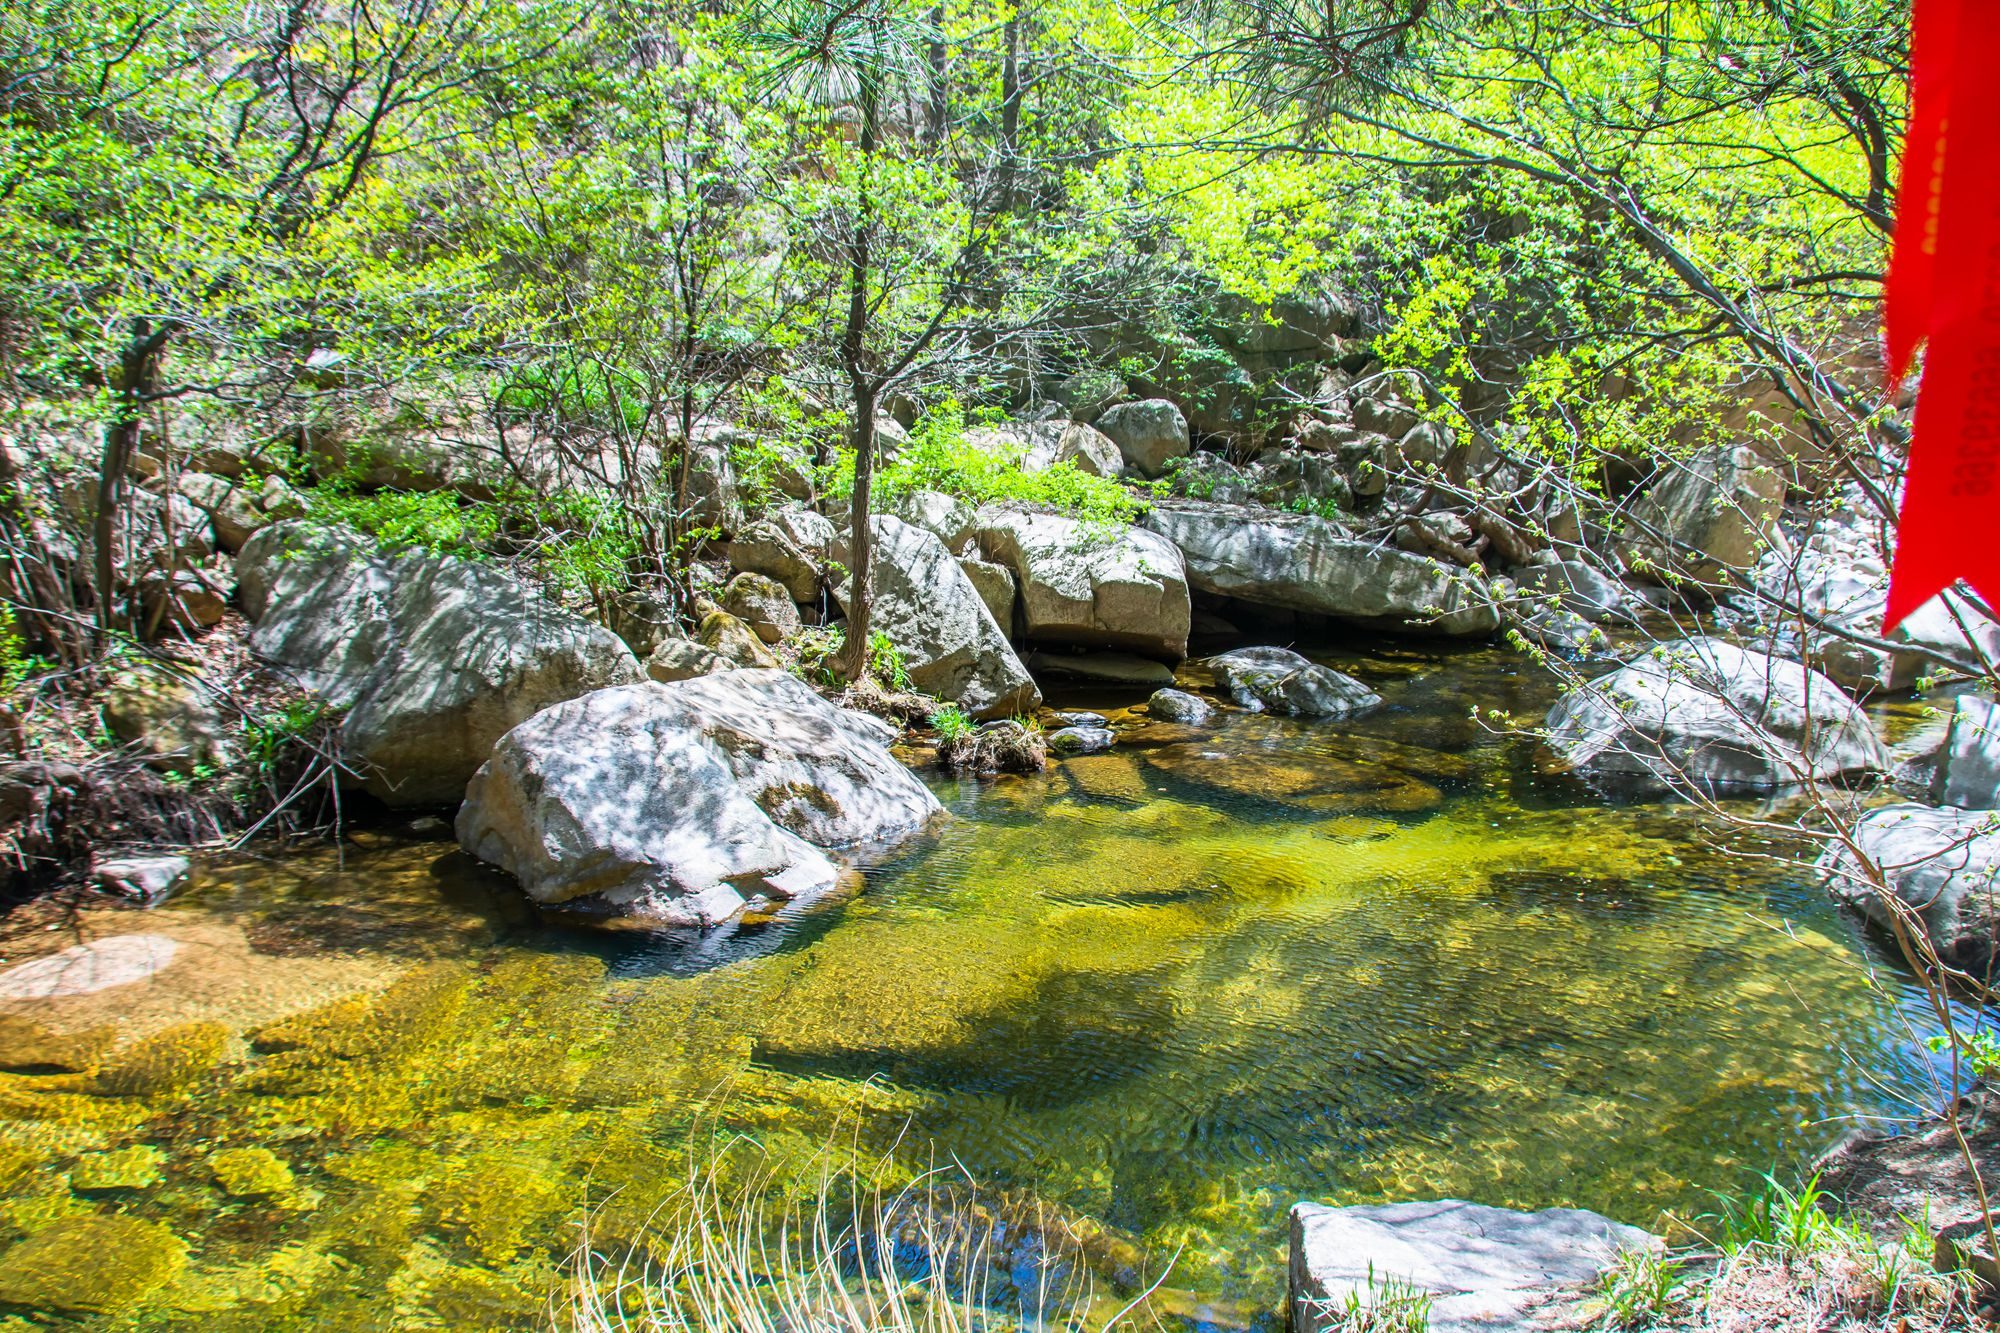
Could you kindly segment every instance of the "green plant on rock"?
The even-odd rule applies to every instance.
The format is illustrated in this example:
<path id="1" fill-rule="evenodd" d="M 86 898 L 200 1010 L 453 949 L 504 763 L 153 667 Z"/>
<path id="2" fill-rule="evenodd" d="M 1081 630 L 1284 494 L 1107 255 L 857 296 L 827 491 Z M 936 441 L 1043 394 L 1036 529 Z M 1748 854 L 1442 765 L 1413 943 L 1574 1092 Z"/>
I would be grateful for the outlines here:
<path id="1" fill-rule="evenodd" d="M 881 469 L 874 483 L 885 499 L 925 489 L 955 496 L 976 506 L 1008 500 L 1045 507 L 1082 519 L 1114 525 L 1129 523 L 1145 510 L 1145 503 L 1114 480 L 1085 474 L 1067 461 L 1036 470 L 1025 469 L 1025 447 L 967 439 L 967 414 L 956 398 L 946 398 L 923 415 L 895 462 Z M 852 454 L 842 453 L 823 480 L 830 494 L 849 495 L 853 486 Z"/>
<path id="2" fill-rule="evenodd" d="M 304 698 L 291 701 L 274 711 L 255 717 L 246 717 L 242 723 L 245 761 L 250 770 L 260 775 L 270 774 L 293 747 L 305 741 L 334 718 L 335 710 L 321 700 Z"/>
<path id="3" fill-rule="evenodd" d="M 913 687 L 902 651 L 882 631 L 876 631 L 870 634 L 870 673 L 884 685 L 898 692 L 909 692 Z"/>
<path id="4" fill-rule="evenodd" d="M 947 704 L 930 715 L 930 724 L 941 740 L 948 743 L 962 740 L 976 731 L 976 723 L 955 704 Z"/>
<path id="5" fill-rule="evenodd" d="M 391 551 L 414 549 L 469 558 L 483 555 L 499 530 L 499 517 L 492 505 L 463 501 L 452 491 L 416 492 L 390 489 L 362 495 L 348 483 L 336 481 L 303 491 L 309 515 L 319 521 L 347 526 L 374 538 L 383 549 Z"/>
<path id="6" fill-rule="evenodd" d="M 1654 1248 L 1641 1248 L 1622 1251 L 1617 1260 L 1601 1275 L 1599 1297 L 1603 1307 L 1602 1324 L 1612 1328 L 1635 1328 L 1653 1324 L 1679 1306 L 1687 1296 L 1682 1263 Z"/>
<path id="7" fill-rule="evenodd" d="M 1371 1263 L 1365 1289 L 1346 1293 L 1331 1305 L 1332 1327 L 1342 1333 L 1428 1333 L 1435 1298 L 1431 1292 L 1399 1279 L 1376 1276 Z"/>

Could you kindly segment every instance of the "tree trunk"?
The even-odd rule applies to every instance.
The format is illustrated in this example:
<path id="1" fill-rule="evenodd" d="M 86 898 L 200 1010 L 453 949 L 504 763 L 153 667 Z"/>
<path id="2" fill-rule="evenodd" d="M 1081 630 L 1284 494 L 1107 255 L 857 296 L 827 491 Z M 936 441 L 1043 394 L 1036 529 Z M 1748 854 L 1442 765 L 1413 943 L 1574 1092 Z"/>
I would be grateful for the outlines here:
<path id="1" fill-rule="evenodd" d="M 1005 23 L 1003 34 L 1004 46 L 1002 76 L 1000 196 L 998 211 L 1004 214 L 1013 211 L 1016 202 L 1018 163 L 1018 136 L 1022 94 L 1019 53 L 1021 38 L 1021 19 L 1018 7 Z"/>
<path id="2" fill-rule="evenodd" d="M 929 82 L 928 139 L 933 149 L 943 143 L 948 112 L 947 75 L 947 51 L 944 34 L 946 11 L 942 2 L 933 5 L 930 21 L 933 32 L 928 49 Z"/>
<path id="3" fill-rule="evenodd" d="M 138 442 L 144 406 L 153 393 L 155 360 L 169 332 L 164 328 L 154 329 L 149 320 L 141 316 L 132 321 L 130 337 L 120 353 L 115 410 L 105 429 L 93 531 L 95 550 L 94 590 L 96 622 L 100 643 L 119 627 L 122 618 L 116 590 L 116 544 L 119 512 L 127 471 Z"/>
<path id="4" fill-rule="evenodd" d="M 856 382 L 854 397 L 856 416 L 854 440 L 856 450 L 855 479 L 851 509 L 851 577 L 847 632 L 846 674 L 850 682 L 858 682 L 868 673 L 872 593 L 872 557 L 871 496 L 876 444 L 874 388 L 864 380 Z"/>
<path id="5" fill-rule="evenodd" d="M 878 140 L 879 87 L 871 80 L 864 80 L 861 92 L 862 125 L 859 145 L 862 161 L 854 229 L 849 242 L 849 303 L 842 344 L 842 362 L 850 383 L 854 407 L 855 483 L 851 506 L 851 565 L 845 673 L 851 684 L 865 679 L 869 664 L 869 632 L 872 591 L 870 579 L 872 550 L 871 495 L 876 440 L 875 413 L 878 387 L 866 364 L 866 340 L 869 322 L 868 291 L 872 260 L 870 245 L 873 220 L 872 157 Z"/>

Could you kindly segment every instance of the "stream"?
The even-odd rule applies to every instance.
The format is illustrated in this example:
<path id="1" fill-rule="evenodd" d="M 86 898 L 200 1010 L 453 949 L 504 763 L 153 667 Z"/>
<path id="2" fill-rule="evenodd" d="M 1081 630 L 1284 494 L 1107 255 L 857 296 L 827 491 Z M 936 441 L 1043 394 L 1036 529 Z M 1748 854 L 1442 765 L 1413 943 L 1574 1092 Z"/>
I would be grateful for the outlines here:
<path id="1" fill-rule="evenodd" d="M 592 1244 L 631 1243 L 689 1170 L 689 1145 L 743 1135 L 797 1180 L 839 1151 L 935 1167 L 1086 1220 L 1163 1267 L 1189 1328 L 1274 1327 L 1284 1298 L 1285 1212 L 1298 1199 L 1351 1203 L 1451 1196 L 1526 1208 L 1574 1204 L 1647 1226 L 1669 1209 L 1696 1215 L 1761 1170 L 1791 1171 L 1862 1124 L 1908 1116 L 1934 1100 L 1925 1007 L 1902 973 L 1802 876 L 1765 858 L 1783 843 L 1718 845 L 1685 806 L 1609 803 L 1536 771 L 1533 741 L 1472 717 L 1474 707 L 1537 722 L 1553 697 L 1546 675 L 1508 651 L 1382 640 L 1315 655 L 1383 693 L 1388 706 L 1353 722 L 1298 722 L 1232 711 L 1200 730 L 1147 722 L 1134 694 L 1077 693 L 1057 703 L 1110 712 L 1122 744 L 1031 777 L 934 781 L 953 818 L 867 871 L 857 893 L 704 940 L 538 919 L 506 881 L 457 852 L 443 826 L 364 828 L 336 847 L 220 858 L 162 909 L 0 922 L 4 969 L 83 941 L 146 935 L 166 962 L 140 981 L 0 1002 L 0 1300 L 0 1331 L 46 1325 L 206 1329 L 542 1328 L 587 1214 Z"/>

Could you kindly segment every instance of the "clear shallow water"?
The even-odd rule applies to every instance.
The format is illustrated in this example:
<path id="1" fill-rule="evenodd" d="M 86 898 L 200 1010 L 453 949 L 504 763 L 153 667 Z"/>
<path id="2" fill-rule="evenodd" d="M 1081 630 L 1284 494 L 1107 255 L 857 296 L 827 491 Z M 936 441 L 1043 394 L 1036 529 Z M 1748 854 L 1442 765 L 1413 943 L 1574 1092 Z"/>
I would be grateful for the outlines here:
<path id="1" fill-rule="evenodd" d="M 1281 1302 L 1285 1210 L 1300 1197 L 1345 1202 L 1454 1195 L 1526 1207 L 1580 1204 L 1638 1223 L 1825 1148 L 1863 1116 L 1906 1114 L 1927 1095 L 1919 1006 L 1810 885 L 1709 845 L 1681 809 L 1604 805 L 1535 776 L 1531 748 L 1470 721 L 1473 704 L 1537 718 L 1548 700 L 1505 653 L 1430 654 L 1406 645 L 1336 659 L 1387 695 L 1390 707 L 1357 723 L 1303 724 L 1239 714 L 1200 732 L 1127 720 L 1124 746 L 1037 777 L 939 784 L 957 818 L 869 875 L 864 893 L 801 917 L 702 942 L 537 922 L 502 882 L 437 841 L 373 835 L 346 849 L 213 866 L 199 889 L 158 913 L 86 919 L 85 936 L 150 931 L 183 941 L 174 963 L 149 981 L 88 996 L 0 1005 L 1 1076 L 0 1290 L 87 1323 L 154 1328 L 535 1327 L 587 1206 L 600 1243 L 634 1238 L 684 1169 L 690 1135 L 746 1132 L 805 1175 L 833 1139 L 922 1165 L 955 1160 L 979 1179 L 1087 1219 L 1176 1268 L 1170 1284 L 1251 1319 Z M 267 1149 L 293 1178 L 266 1192 L 229 1191 L 219 1150 Z M 9 963 L 67 935 L 8 947 Z"/>

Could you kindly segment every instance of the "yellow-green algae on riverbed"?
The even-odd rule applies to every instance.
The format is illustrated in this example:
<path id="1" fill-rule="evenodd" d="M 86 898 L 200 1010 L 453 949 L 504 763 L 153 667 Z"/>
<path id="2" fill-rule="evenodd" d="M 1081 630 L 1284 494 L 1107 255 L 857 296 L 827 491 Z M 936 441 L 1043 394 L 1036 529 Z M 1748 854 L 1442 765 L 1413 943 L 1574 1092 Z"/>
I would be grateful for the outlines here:
<path id="1" fill-rule="evenodd" d="M 644 1247 L 654 1211 L 717 1135 L 751 1135 L 805 1192 L 830 1142 L 896 1157 L 905 1173 L 950 1160 L 993 1186 L 1048 1202 L 1157 1258 L 1180 1255 L 1170 1285 L 1254 1311 L 1282 1300 L 1283 1212 L 1298 1197 L 1347 1202 L 1452 1195 L 1505 1205 L 1587 1205 L 1635 1222 L 1832 1141 L 1848 1113 L 1890 1111 L 1919 1066 L 1894 978 L 1872 983 L 1848 927 L 1808 886 L 1702 847 L 1684 813 L 1660 807 L 1607 808 L 1539 788 L 1520 744 L 1470 727 L 1449 688 L 1511 689 L 1503 658 L 1458 656 L 1440 685 L 1396 657 L 1350 663 L 1390 697 L 1391 711 L 1358 724 L 1310 725 L 1240 715 L 1211 730 L 1157 729 L 1114 755 L 1076 760 L 1041 778 L 942 787 L 957 816 L 923 844 L 872 870 L 865 893 L 807 916 L 701 944 L 535 922 L 504 885 L 441 843 L 398 838 L 210 867 L 199 889 L 156 913 L 86 916 L 83 936 L 144 931 L 190 942 L 153 979 L 89 995 L 0 1006 L 0 1329 L 56 1321 L 130 1329 L 538 1327 L 586 1216 L 597 1248 Z M 58 931 L 41 941 L 8 940 L 7 964 L 76 940 Z"/>

